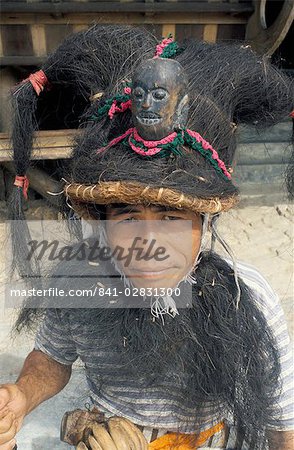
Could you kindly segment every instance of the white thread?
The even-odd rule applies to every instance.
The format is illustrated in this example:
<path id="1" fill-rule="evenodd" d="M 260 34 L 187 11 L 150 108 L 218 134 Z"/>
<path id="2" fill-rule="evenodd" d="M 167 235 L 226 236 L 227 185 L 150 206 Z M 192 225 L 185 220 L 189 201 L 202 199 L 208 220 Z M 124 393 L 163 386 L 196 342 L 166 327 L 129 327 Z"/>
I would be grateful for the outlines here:
<path id="1" fill-rule="evenodd" d="M 46 193 L 51 195 L 54 196 L 60 195 L 64 193 L 64 190 L 61 191 L 56 193 L 57 192 L 46 191 Z"/>
<path id="2" fill-rule="evenodd" d="M 87 190 L 87 189 L 91 189 L 93 187 L 91 186 L 86 186 L 88 187 L 84 188 L 84 190 L 82 194 L 83 201 L 84 199 L 85 201 L 85 194 Z"/>
<path id="3" fill-rule="evenodd" d="M 214 235 L 219 242 L 230 257 L 233 263 L 234 278 L 237 289 L 236 305 L 236 309 L 238 310 L 241 296 L 241 291 L 238 279 L 238 271 L 236 261 L 233 252 L 229 246 L 222 238 L 219 234 L 216 228 L 216 220 L 219 216 L 217 215 L 211 224 L 212 231 Z"/>
<path id="4" fill-rule="evenodd" d="M 71 185 L 73 183 L 71 183 L 67 185 L 65 189 L 66 203 L 68 207 L 74 211 L 75 211 L 74 209 L 69 203 L 68 189 Z M 63 177 L 62 180 L 66 181 Z"/>

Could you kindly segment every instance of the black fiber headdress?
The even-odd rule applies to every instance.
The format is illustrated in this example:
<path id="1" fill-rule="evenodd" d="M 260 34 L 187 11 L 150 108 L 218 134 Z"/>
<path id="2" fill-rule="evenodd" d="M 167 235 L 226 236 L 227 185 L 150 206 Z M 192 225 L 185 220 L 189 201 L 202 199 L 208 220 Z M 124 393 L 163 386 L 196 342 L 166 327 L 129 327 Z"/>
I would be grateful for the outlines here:
<path id="1" fill-rule="evenodd" d="M 231 180 L 231 175 L 236 147 L 237 135 L 236 131 L 238 124 L 243 123 L 264 127 L 275 123 L 285 117 L 293 104 L 293 91 L 289 79 L 271 65 L 267 59 L 257 57 L 249 46 L 237 44 L 210 44 L 191 40 L 181 45 L 181 51 L 172 56 L 180 63 L 188 77 L 188 93 L 190 101 L 187 129 L 192 130 L 198 135 L 198 142 L 185 132 L 180 131 L 176 137 L 177 143 L 173 148 L 163 149 L 154 157 L 143 156 L 133 151 L 128 133 L 133 127 L 132 117 L 128 108 L 124 109 L 127 101 L 125 80 L 132 81 L 127 73 L 114 84 L 111 97 L 103 92 L 87 112 L 88 126 L 77 140 L 73 154 L 72 172 L 65 187 L 65 195 L 70 198 L 75 209 L 83 216 L 91 215 L 91 204 L 126 203 L 149 203 L 168 205 L 200 212 L 215 213 L 228 210 L 238 202 L 238 189 Z M 144 146 L 139 136 L 133 145 Z M 99 114 L 105 107 L 109 110 L 108 114 Z M 134 61 L 134 72 L 140 61 Z M 211 157 L 211 151 L 217 152 L 217 157 Z M 154 49 L 148 55 L 149 59 L 154 56 Z M 225 168 L 222 174 L 221 163 Z"/>
<path id="2" fill-rule="evenodd" d="M 34 130 L 39 129 L 36 114 L 39 102 L 43 104 L 57 91 L 60 95 L 59 104 L 68 104 L 76 122 L 80 120 L 82 129 L 74 147 L 71 173 L 66 176 L 69 182 L 65 187 L 65 192 L 73 201 L 81 213 L 87 209 L 87 203 L 137 202 L 158 203 L 176 206 L 196 211 L 213 213 L 229 209 L 237 202 L 238 189 L 232 182 L 230 175 L 224 177 L 213 158 L 203 157 L 209 150 L 197 151 L 192 144 L 187 149 L 187 141 L 178 143 L 176 152 L 166 152 L 164 157 L 145 158 L 135 153 L 122 141 L 101 153 L 97 151 L 132 127 L 132 118 L 129 108 L 118 114 L 99 116 L 99 112 L 125 94 L 125 83 L 130 82 L 136 69 L 141 62 L 161 52 L 161 57 L 171 57 L 180 63 L 188 77 L 189 111 L 187 129 L 192 130 L 213 149 L 229 172 L 234 163 L 236 144 L 236 129 L 239 123 L 253 124 L 262 127 L 273 124 L 284 118 L 293 108 L 293 90 L 289 79 L 270 64 L 267 58 L 257 57 L 248 45 L 236 44 L 213 44 L 190 40 L 176 47 L 176 43 L 171 42 L 158 52 L 158 42 L 147 30 L 125 26 L 96 26 L 84 31 L 67 38 L 48 59 L 41 70 L 47 82 L 51 90 L 45 88 L 39 97 L 33 83 L 29 80 L 19 85 L 13 95 L 15 115 L 13 133 L 14 158 L 17 175 L 23 177 L 28 169 Z M 20 180 L 13 193 L 10 211 L 10 219 L 22 219 L 22 189 Z"/>

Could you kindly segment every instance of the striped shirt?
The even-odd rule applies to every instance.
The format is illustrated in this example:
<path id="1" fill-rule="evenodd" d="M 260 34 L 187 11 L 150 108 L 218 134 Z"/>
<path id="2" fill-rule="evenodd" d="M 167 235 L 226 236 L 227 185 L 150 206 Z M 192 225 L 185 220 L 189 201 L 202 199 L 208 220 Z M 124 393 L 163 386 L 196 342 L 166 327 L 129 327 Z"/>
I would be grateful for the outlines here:
<path id="1" fill-rule="evenodd" d="M 107 374 L 112 372 L 111 351 L 101 350 L 99 343 L 87 326 L 81 326 L 77 312 L 74 312 L 65 318 L 62 310 L 54 311 L 49 309 L 36 335 L 35 349 L 40 350 L 62 364 L 70 365 L 79 357 L 84 365 L 93 403 L 107 415 L 118 415 L 127 418 L 139 426 L 162 429 L 189 433 L 194 431 L 193 412 L 182 406 L 184 403 L 172 386 L 169 392 L 152 387 L 144 389 L 134 381 L 126 377 L 116 375 L 111 377 L 111 383 L 99 384 L 99 374 Z M 253 267 L 241 263 L 237 263 L 238 274 L 255 294 L 256 304 L 263 313 L 276 339 L 279 351 L 281 368 L 281 384 L 282 388 L 277 396 L 276 403 L 280 418 L 279 424 L 269 422 L 268 427 L 275 430 L 294 430 L 293 401 L 293 361 L 289 336 L 283 312 L 278 298 L 264 278 Z M 204 412 L 201 428 L 203 432 L 214 425 L 222 419 L 229 421 L 228 417 L 215 417 L 213 413 L 213 405 L 208 404 Z M 183 429 L 179 428 L 179 422 L 187 422 L 187 428 Z"/>

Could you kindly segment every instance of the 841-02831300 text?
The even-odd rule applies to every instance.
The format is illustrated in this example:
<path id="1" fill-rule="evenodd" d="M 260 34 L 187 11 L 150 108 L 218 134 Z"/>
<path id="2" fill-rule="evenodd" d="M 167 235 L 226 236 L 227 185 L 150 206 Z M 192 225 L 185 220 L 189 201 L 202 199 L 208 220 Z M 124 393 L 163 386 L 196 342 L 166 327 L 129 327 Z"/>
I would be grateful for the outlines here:
<path id="1" fill-rule="evenodd" d="M 143 287 L 139 288 L 133 287 L 126 287 L 122 290 L 118 290 L 118 289 L 114 287 L 112 288 L 108 287 L 108 288 L 97 287 L 95 294 L 102 296 L 108 295 L 109 296 L 115 297 L 122 294 L 126 296 L 126 297 L 133 296 L 151 297 L 152 296 L 158 297 L 169 296 L 173 295 L 176 296 L 180 296 L 181 292 L 180 287 L 174 288 L 161 288 L 153 287 L 155 288 L 147 287 Z"/>

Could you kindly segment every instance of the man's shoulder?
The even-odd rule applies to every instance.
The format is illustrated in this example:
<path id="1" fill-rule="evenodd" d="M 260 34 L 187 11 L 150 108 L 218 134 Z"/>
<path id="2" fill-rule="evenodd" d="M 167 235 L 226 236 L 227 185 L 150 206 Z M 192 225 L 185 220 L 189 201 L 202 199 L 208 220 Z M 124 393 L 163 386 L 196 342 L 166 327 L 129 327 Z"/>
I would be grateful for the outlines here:
<path id="1" fill-rule="evenodd" d="M 244 282 L 253 292 L 256 300 L 266 301 L 267 305 L 271 305 L 273 307 L 279 302 L 278 297 L 269 283 L 263 274 L 254 266 L 246 262 L 236 260 L 236 266 L 238 275 Z M 224 258 L 228 264 L 232 267 L 234 266 L 232 259 Z"/>
<path id="2" fill-rule="evenodd" d="M 251 289 L 252 299 L 257 307 L 263 314 L 274 333 L 278 338 L 280 342 L 289 343 L 289 337 L 287 333 L 287 326 L 283 309 L 279 298 L 263 275 L 259 271 L 257 268 L 250 264 L 238 261 L 236 261 L 236 266 L 239 278 Z M 226 261 L 232 268 L 234 264 L 232 260 L 226 258 Z"/>

